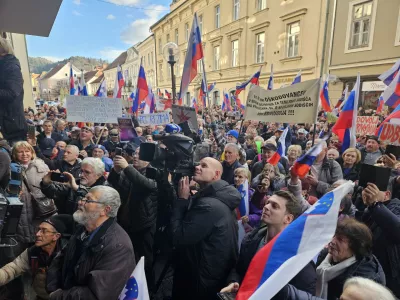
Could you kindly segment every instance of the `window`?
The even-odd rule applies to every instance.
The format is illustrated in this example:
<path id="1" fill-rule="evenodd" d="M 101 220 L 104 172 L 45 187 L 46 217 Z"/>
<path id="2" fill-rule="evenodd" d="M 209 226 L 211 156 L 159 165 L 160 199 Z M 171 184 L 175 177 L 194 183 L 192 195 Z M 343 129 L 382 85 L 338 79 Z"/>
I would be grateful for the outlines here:
<path id="1" fill-rule="evenodd" d="M 199 73 L 203 72 L 203 69 L 202 60 L 198 60 L 197 63 L 197 72 Z"/>
<path id="2" fill-rule="evenodd" d="M 203 15 L 199 15 L 198 19 L 198 23 L 201 36 L 202 35 L 203 31 Z"/>
<path id="3" fill-rule="evenodd" d="M 185 23 L 185 41 L 188 41 L 189 37 L 189 24 L 187 23 Z"/>
<path id="4" fill-rule="evenodd" d="M 240 4 L 240 0 L 233 0 L 233 20 L 235 21 L 239 19 Z"/>
<path id="5" fill-rule="evenodd" d="M 150 57 L 150 53 L 148 53 L 148 55 L 147 60 L 149 65 L 151 65 Z"/>
<path id="6" fill-rule="evenodd" d="M 220 46 L 216 46 L 218 47 L 214 47 L 214 59 L 213 70 L 219 70 L 220 68 Z"/>
<path id="7" fill-rule="evenodd" d="M 372 15 L 372 1 L 367 1 L 369 2 L 362 3 L 353 7 L 351 30 L 350 44 L 350 48 L 356 48 L 365 47 L 369 45 L 370 32 Z"/>
<path id="8" fill-rule="evenodd" d="M 288 38 L 287 43 L 287 57 L 295 57 L 299 55 L 299 42 L 300 24 L 299 22 L 295 22 L 288 25 L 288 30 L 287 34 Z"/>
<path id="9" fill-rule="evenodd" d="M 237 67 L 239 62 L 238 52 L 239 50 L 239 45 L 238 40 L 234 40 L 236 41 L 232 41 L 232 67 Z"/>
<path id="10" fill-rule="evenodd" d="M 154 65 L 154 59 L 153 50 L 151 53 L 151 64 Z"/>
<path id="11" fill-rule="evenodd" d="M 189 106 L 191 106 L 190 92 L 187 92 L 186 95 L 186 104 Z"/>
<path id="12" fill-rule="evenodd" d="M 143 60 L 143 64 L 145 67 L 146 63 L 146 56 L 142 56 Z"/>
<path id="13" fill-rule="evenodd" d="M 215 8 L 215 27 L 216 29 L 220 28 L 220 7 L 218 4 Z"/>
<path id="14" fill-rule="evenodd" d="M 159 52 L 160 56 L 162 53 L 163 48 L 162 50 L 163 47 L 162 46 L 162 41 L 160 37 L 158 40 Z"/>
<path id="15" fill-rule="evenodd" d="M 179 33 L 178 29 L 175 29 L 175 42 L 178 46 L 179 44 Z"/>
<path id="16" fill-rule="evenodd" d="M 161 64 L 159 64 L 159 75 L 160 81 L 163 81 L 163 65 Z"/>
<path id="17" fill-rule="evenodd" d="M 264 49 L 265 33 L 261 33 L 256 35 L 256 63 L 260 63 L 264 62 Z"/>
<path id="18" fill-rule="evenodd" d="M 220 101 L 220 92 L 217 90 L 213 92 L 213 101 L 215 105 L 219 105 Z"/>
<path id="19" fill-rule="evenodd" d="M 170 34 L 167 34 L 167 43 L 170 42 Z"/>
<path id="20" fill-rule="evenodd" d="M 266 9 L 266 2 L 268 1 L 264 0 L 257 0 L 257 10 L 260 11 Z"/>
<path id="21" fill-rule="evenodd" d="M 397 24 L 397 28 L 395 40 L 395 46 L 400 46 L 400 10 L 399 8 L 398 20 Z"/>

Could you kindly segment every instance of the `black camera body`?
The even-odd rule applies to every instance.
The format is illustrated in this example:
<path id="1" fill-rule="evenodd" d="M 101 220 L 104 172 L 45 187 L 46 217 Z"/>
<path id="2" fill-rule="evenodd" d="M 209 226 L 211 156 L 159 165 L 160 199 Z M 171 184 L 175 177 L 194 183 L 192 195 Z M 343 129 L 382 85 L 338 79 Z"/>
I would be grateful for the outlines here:
<path id="1" fill-rule="evenodd" d="M 0 238 L 11 237 L 16 235 L 17 228 L 23 207 L 23 203 L 19 199 L 18 197 L 6 197 L 5 193 L 0 190 Z"/>

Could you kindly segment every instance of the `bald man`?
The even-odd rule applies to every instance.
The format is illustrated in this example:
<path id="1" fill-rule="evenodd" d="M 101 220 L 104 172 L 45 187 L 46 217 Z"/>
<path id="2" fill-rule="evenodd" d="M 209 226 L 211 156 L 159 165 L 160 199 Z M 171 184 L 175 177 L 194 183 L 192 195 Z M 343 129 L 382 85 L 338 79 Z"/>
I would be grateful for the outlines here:
<path id="1" fill-rule="evenodd" d="M 200 190 L 194 195 L 190 195 L 189 178 L 185 177 L 180 180 L 178 190 L 178 198 L 174 203 L 172 217 L 173 242 L 177 252 L 177 258 L 174 279 L 172 299 L 176 300 L 185 299 L 215 299 L 216 294 L 225 284 L 231 268 L 235 265 L 238 255 L 238 249 L 237 222 L 233 213 L 234 209 L 238 207 L 241 197 L 237 190 L 221 179 L 223 169 L 221 163 L 214 159 L 208 157 L 201 160 L 199 166 L 196 167 L 193 180 L 200 185 Z"/>

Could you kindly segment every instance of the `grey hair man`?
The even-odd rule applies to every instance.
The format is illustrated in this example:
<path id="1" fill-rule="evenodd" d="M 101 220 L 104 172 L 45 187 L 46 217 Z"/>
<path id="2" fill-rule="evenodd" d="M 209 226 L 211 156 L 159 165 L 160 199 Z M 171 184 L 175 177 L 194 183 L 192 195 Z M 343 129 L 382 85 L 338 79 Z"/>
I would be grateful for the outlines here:
<path id="1" fill-rule="evenodd" d="M 89 191 L 86 196 L 78 201 L 78 209 L 73 215 L 74 219 L 80 226 L 70 240 L 67 248 L 62 273 L 61 288 L 50 294 L 50 299 L 117 299 L 135 267 L 135 258 L 132 244 L 128 235 L 116 221 L 116 216 L 121 203 L 119 193 L 113 188 L 106 186 L 96 186 Z"/>
<path id="2" fill-rule="evenodd" d="M 225 159 L 222 164 L 223 170 L 222 176 L 221 179 L 224 180 L 230 184 L 234 184 L 234 173 L 235 169 L 242 167 L 243 167 L 240 163 L 239 161 L 240 157 L 240 149 L 238 145 L 234 143 L 227 143 L 225 146 L 224 150 L 225 154 Z"/>

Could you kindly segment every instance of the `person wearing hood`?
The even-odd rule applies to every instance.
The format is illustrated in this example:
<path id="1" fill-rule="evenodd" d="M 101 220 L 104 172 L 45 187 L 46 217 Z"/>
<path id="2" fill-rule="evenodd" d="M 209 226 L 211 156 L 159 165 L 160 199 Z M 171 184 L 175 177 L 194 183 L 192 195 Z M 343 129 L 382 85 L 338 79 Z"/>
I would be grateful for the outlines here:
<path id="1" fill-rule="evenodd" d="M 27 129 L 27 124 L 25 120 L 23 104 L 24 93 L 23 84 L 23 79 L 19 60 L 15 57 L 12 46 L 10 44 L 6 39 L 0 37 L 0 107 L 0 130 L 6 140 L 10 142 L 10 143 L 26 139 Z"/>
<path id="2" fill-rule="evenodd" d="M 239 205 L 241 196 L 237 189 L 221 179 L 223 169 L 221 163 L 214 159 L 208 157 L 202 159 L 196 168 L 193 180 L 200 185 L 200 190 L 191 197 L 188 177 L 184 177 L 179 181 L 178 190 L 178 199 L 174 200 L 171 222 L 173 244 L 176 249 L 176 265 L 173 284 L 172 299 L 177 300 L 189 298 L 193 300 L 202 299 L 214 299 L 217 293 L 225 284 L 225 280 L 231 269 L 235 266 L 238 255 L 238 226 L 233 212 Z"/>

